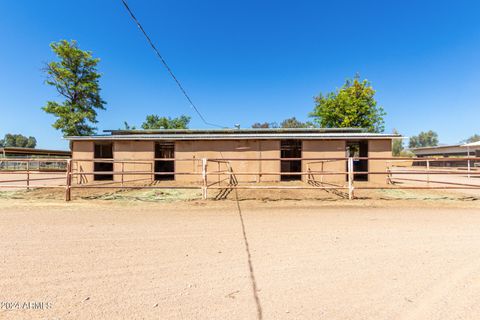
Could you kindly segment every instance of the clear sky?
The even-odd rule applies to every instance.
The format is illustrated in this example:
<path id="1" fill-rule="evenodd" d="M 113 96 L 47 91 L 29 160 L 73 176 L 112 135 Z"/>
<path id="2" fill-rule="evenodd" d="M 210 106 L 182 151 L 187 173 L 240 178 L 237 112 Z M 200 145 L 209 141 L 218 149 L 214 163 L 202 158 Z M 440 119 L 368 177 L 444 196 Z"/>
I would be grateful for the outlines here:
<path id="1" fill-rule="evenodd" d="M 256 121 L 280 121 L 293 115 L 304 121 L 314 107 L 312 96 L 334 90 L 356 73 L 370 80 L 377 91 L 376 99 L 386 112 L 386 132 L 396 128 L 406 136 L 431 129 L 439 133 L 441 143 L 455 143 L 480 131 L 480 1 L 305 1 L 257 0 L 227 1 L 129 0 L 130 6 L 208 121 L 227 126 L 237 123 L 246 128 Z M 63 39 L 76 39 L 82 49 L 91 50 L 100 60 L 102 94 L 108 109 L 99 113 L 98 130 L 121 128 L 124 120 L 139 126 L 147 114 L 174 116 L 185 114 L 192 116 L 191 128 L 205 128 L 188 104 L 118 0 L 102 1 L 85 0 L 79 1 L 4 1 L 0 3 L 0 137 L 9 132 L 35 136 L 41 148 L 68 148 L 60 132 L 50 127 L 55 119 L 41 110 L 47 100 L 60 100 L 54 89 L 43 84 L 42 64 L 54 59 L 48 44 Z"/>

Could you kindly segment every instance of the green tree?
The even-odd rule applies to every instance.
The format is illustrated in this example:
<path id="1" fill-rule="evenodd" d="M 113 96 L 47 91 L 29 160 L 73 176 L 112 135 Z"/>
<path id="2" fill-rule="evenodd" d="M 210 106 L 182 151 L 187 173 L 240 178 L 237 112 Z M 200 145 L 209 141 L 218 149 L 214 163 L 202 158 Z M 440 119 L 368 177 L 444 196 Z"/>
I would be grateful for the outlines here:
<path id="1" fill-rule="evenodd" d="M 35 148 L 37 142 L 35 138 L 31 136 L 29 137 L 24 136 L 20 134 L 5 134 L 4 139 L 0 139 L 0 147 L 18 147 L 31 148 Z"/>
<path id="2" fill-rule="evenodd" d="M 267 122 L 259 123 L 261 122 L 257 122 L 251 125 L 252 128 L 261 128 L 259 129 L 266 128 L 278 128 L 278 124 L 275 122 Z"/>
<path id="3" fill-rule="evenodd" d="M 135 125 L 131 126 L 129 125 L 127 121 L 124 121 L 124 126 L 123 130 L 136 130 L 136 126 Z"/>
<path id="4" fill-rule="evenodd" d="M 467 139 L 463 140 L 462 143 L 471 143 L 475 142 L 480 141 L 480 136 L 479 134 L 475 134 L 473 135 Z"/>
<path id="5" fill-rule="evenodd" d="M 140 126 L 144 129 L 187 129 L 190 121 L 191 117 L 183 115 L 179 117 L 174 118 L 166 117 L 160 117 L 157 115 L 147 115 L 145 122 Z"/>
<path id="6" fill-rule="evenodd" d="M 410 137 L 409 144 L 409 148 L 427 147 L 432 146 L 437 146 L 438 144 L 438 135 L 435 131 L 430 130 L 426 132 L 421 132 L 416 136 L 414 136 Z"/>
<path id="7" fill-rule="evenodd" d="M 314 127 L 314 124 L 311 122 L 302 122 L 296 119 L 296 117 L 292 117 L 284 120 L 280 123 L 280 127 L 283 128 L 303 128 Z"/>
<path id="8" fill-rule="evenodd" d="M 340 128 L 349 127 L 364 128 L 369 132 L 384 132 L 384 118 L 385 113 L 382 107 L 378 106 L 374 97 L 375 91 L 368 80 L 360 81 L 358 74 L 352 79 L 347 79 L 343 87 L 338 90 L 329 93 L 325 95 L 321 94 L 313 99 L 316 105 L 313 111 L 309 114 L 320 127 L 333 128 L 337 127 Z"/>
<path id="9" fill-rule="evenodd" d="M 404 150 L 403 141 L 402 139 L 393 139 L 392 142 L 392 152 L 393 156 L 400 156 Z M 394 128 L 392 134 L 399 134 L 399 132 L 395 129 Z"/>
<path id="10" fill-rule="evenodd" d="M 78 47 L 77 42 L 73 40 L 70 42 L 63 40 L 49 45 L 60 61 L 54 61 L 47 64 L 44 70 L 47 76 L 46 83 L 54 87 L 60 95 L 64 98 L 63 102 L 48 101 L 45 107 L 41 108 L 46 112 L 54 115 L 58 119 L 54 122 L 53 127 L 62 131 L 65 136 L 75 136 L 90 135 L 95 133 L 96 128 L 91 125 L 97 123 L 97 110 L 104 110 L 106 102 L 101 99 L 100 92 L 99 79 L 101 76 L 97 71 L 98 58 L 93 58 L 91 52 L 82 50 Z"/>

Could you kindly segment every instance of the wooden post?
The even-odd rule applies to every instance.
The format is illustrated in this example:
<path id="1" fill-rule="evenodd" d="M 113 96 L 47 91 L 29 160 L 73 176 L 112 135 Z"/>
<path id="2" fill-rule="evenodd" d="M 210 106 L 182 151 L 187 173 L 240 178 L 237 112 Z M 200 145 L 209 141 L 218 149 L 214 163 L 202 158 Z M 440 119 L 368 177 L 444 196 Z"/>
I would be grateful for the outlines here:
<path id="1" fill-rule="evenodd" d="M 350 157 L 348 159 L 348 184 L 349 196 L 349 200 L 353 200 L 354 198 L 354 190 L 353 181 L 354 177 L 353 172 L 353 159 L 354 158 Z"/>
<path id="2" fill-rule="evenodd" d="M 68 159 L 67 162 L 66 181 L 65 197 L 65 201 L 70 201 L 71 199 L 71 189 L 72 171 L 71 159 Z"/>
<path id="3" fill-rule="evenodd" d="M 430 162 L 428 159 L 426 163 L 427 167 L 427 184 L 431 183 L 430 182 L 430 178 L 429 174 L 430 168 Z"/>
<path id="4" fill-rule="evenodd" d="M 389 166 L 388 161 L 386 161 L 386 165 L 387 179 L 386 183 L 388 184 L 392 184 L 391 173 L 390 167 Z"/>
<path id="5" fill-rule="evenodd" d="M 121 162 L 121 185 L 123 188 L 124 184 L 124 162 Z"/>
<path id="6" fill-rule="evenodd" d="M 27 190 L 30 190 L 30 162 L 27 158 L 27 181 L 26 179 Z"/>
<path id="7" fill-rule="evenodd" d="M 207 160 L 206 158 L 202 158 L 202 178 L 203 182 L 202 191 L 202 199 L 206 200 L 208 196 L 207 191 L 208 188 L 207 183 Z"/>
<path id="8" fill-rule="evenodd" d="M 321 172 L 323 173 L 324 171 L 324 163 L 322 160 L 321 165 Z M 322 183 L 323 185 L 324 176 L 323 174 L 322 174 L 320 178 L 321 185 Z"/>
<path id="9" fill-rule="evenodd" d="M 151 173 L 152 171 L 151 180 L 153 182 L 155 182 L 155 173 L 154 175 L 155 169 L 155 160 L 151 162 Z"/>
<path id="10" fill-rule="evenodd" d="M 470 171 L 471 173 L 471 166 L 470 159 L 468 159 L 468 164 L 467 162 L 468 168 L 468 178 L 472 177 L 471 176 Z"/>

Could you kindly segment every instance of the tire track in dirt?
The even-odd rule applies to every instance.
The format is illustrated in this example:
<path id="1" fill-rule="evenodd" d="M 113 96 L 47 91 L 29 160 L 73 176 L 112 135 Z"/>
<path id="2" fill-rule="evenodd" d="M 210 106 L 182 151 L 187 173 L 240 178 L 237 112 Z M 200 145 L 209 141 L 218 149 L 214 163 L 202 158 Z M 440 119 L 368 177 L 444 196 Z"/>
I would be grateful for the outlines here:
<path id="1" fill-rule="evenodd" d="M 249 247 L 248 238 L 247 238 L 245 225 L 242 212 L 239 201 L 237 189 L 235 187 L 235 197 L 239 218 L 241 223 L 242 233 L 246 251 L 249 269 L 250 277 L 252 285 L 252 289 L 255 302 L 256 305 L 257 317 L 258 320 L 263 320 L 263 313 L 260 301 L 258 295 L 258 289 L 254 272 L 253 265 L 251 259 L 251 255 Z"/>
<path id="2" fill-rule="evenodd" d="M 443 301 L 448 300 L 454 300 L 453 304 L 457 305 L 461 305 L 460 301 L 455 301 L 464 296 L 459 291 L 461 286 L 467 283 L 473 278 L 480 279 L 480 266 L 479 259 L 472 258 L 473 263 L 469 263 L 455 270 L 430 288 L 425 290 L 420 296 L 418 302 L 414 303 L 413 309 L 400 314 L 399 320 L 406 320 L 431 319 L 433 314 L 441 314 L 447 306 Z"/>

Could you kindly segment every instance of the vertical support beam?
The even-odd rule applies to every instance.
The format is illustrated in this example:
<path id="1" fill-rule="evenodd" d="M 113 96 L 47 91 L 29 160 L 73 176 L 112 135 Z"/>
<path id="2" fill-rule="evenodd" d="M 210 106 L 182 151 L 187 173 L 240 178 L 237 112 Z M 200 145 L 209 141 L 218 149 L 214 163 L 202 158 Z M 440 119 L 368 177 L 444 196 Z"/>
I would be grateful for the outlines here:
<path id="1" fill-rule="evenodd" d="M 471 171 L 471 163 L 469 158 L 468 161 L 468 165 L 467 163 L 468 169 L 468 178 L 471 178 L 471 173 L 470 175 Z"/>
<path id="2" fill-rule="evenodd" d="M 206 200 L 208 196 L 207 191 L 208 187 L 207 186 L 207 160 L 206 158 L 202 158 L 202 178 L 203 182 L 202 191 L 202 199 Z"/>
<path id="3" fill-rule="evenodd" d="M 392 184 L 391 173 L 390 167 L 389 166 L 389 162 L 387 161 L 385 162 L 385 166 L 387 174 L 386 180 L 387 179 L 386 183 L 388 184 Z"/>
<path id="4" fill-rule="evenodd" d="M 430 182 L 430 178 L 429 174 L 430 168 L 430 162 L 428 159 L 426 163 L 427 167 L 427 184 L 431 183 Z"/>
<path id="5" fill-rule="evenodd" d="M 28 158 L 27 160 L 27 164 L 26 162 L 27 168 L 27 181 L 26 179 L 27 190 L 30 190 L 30 162 Z"/>
<path id="6" fill-rule="evenodd" d="M 354 178 L 353 169 L 353 159 L 354 158 L 350 157 L 348 159 L 348 184 L 349 196 L 349 200 L 353 200 L 354 198 L 354 189 L 353 182 Z"/>
<path id="7" fill-rule="evenodd" d="M 66 178 L 65 195 L 65 201 L 70 201 L 71 199 L 71 190 L 72 172 L 72 168 L 71 159 L 68 159 L 67 162 Z"/>
<path id="8" fill-rule="evenodd" d="M 322 160 L 321 164 L 321 168 L 322 174 L 320 178 L 320 181 L 323 185 L 324 175 L 323 176 L 324 169 L 324 161 Z"/>
<path id="9" fill-rule="evenodd" d="M 155 167 L 155 160 L 151 162 L 151 170 L 152 174 L 151 177 L 151 181 L 154 182 L 155 180 L 155 173 L 154 175 Z"/>
<path id="10" fill-rule="evenodd" d="M 121 165 L 121 185 L 123 188 L 124 184 L 124 163 L 122 160 Z"/>

